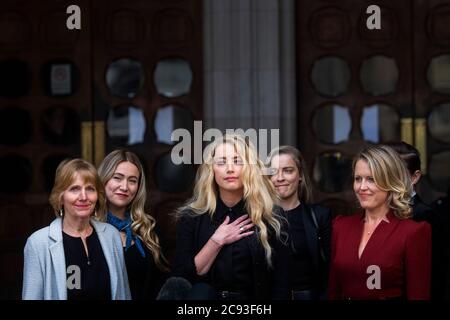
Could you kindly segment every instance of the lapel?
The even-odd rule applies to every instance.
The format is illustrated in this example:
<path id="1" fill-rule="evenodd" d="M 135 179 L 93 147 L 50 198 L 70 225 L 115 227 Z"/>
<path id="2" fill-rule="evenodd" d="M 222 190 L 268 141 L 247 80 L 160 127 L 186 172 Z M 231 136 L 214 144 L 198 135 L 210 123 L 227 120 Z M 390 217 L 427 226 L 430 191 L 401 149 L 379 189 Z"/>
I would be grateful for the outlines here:
<path id="1" fill-rule="evenodd" d="M 388 241 L 391 236 L 396 230 L 400 220 L 395 217 L 391 210 L 386 216 L 389 222 L 382 220 L 375 230 L 365 247 L 363 253 L 362 251 L 361 260 L 366 259 L 371 259 L 371 257 L 379 257 L 381 252 L 382 254 L 385 246 L 385 242 Z M 359 235 L 362 236 L 362 230 L 364 222 L 361 219 L 361 224 L 360 231 Z M 359 242 L 361 239 L 360 237 L 357 244 L 357 249 L 359 246 Z"/>
<path id="2" fill-rule="evenodd" d="M 55 273 L 57 294 L 57 299 L 63 300 L 67 300 L 67 288 L 66 281 L 67 283 L 66 266 L 64 250 L 62 232 L 62 222 L 61 218 L 57 218 L 50 224 L 49 233 L 49 237 L 52 243 L 49 246 L 50 253 L 52 266 Z"/>
<path id="3" fill-rule="evenodd" d="M 251 252 L 252 260 L 256 265 L 263 264 L 265 263 L 265 253 L 262 245 L 260 245 L 259 236 L 259 231 L 257 227 L 255 225 L 254 229 L 255 231 L 251 236 L 247 237 L 248 239 L 247 243 L 250 251 Z"/>
<path id="4" fill-rule="evenodd" d="M 421 202 L 422 202 L 421 199 L 418 194 L 416 194 L 412 197 L 411 201 L 412 199 L 412 206 L 414 206 Z"/>
<path id="5" fill-rule="evenodd" d="M 316 268 L 318 267 L 319 250 L 318 245 L 318 238 L 317 229 L 313 222 L 311 208 L 301 203 L 299 213 L 304 225 L 307 245 L 310 253 L 313 259 L 313 262 Z"/>
<path id="6" fill-rule="evenodd" d="M 417 193 L 412 199 L 412 219 L 416 221 L 429 221 L 430 218 L 426 209 L 427 207 L 426 205 L 419 196 Z"/>
<path id="7" fill-rule="evenodd" d="M 116 252 L 117 248 L 112 241 L 108 241 L 106 231 L 106 224 L 97 221 L 92 218 L 90 221 L 94 228 L 97 234 L 100 243 L 107 263 L 110 275 L 111 293 L 111 298 L 114 300 L 116 297 L 118 281 L 119 273 L 118 275 L 119 270 L 114 267 L 116 266 L 114 257 L 116 256 Z"/>

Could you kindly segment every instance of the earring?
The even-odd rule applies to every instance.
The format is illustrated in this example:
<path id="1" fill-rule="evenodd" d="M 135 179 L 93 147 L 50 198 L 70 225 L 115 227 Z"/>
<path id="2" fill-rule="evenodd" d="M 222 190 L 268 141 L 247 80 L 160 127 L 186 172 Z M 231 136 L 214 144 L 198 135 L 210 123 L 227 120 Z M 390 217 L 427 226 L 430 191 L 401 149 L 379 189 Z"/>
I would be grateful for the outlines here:
<path id="1" fill-rule="evenodd" d="M 62 207 L 59 211 L 59 216 L 62 217 L 64 212 Z"/>
<path id="2" fill-rule="evenodd" d="M 94 211 L 94 217 L 97 218 L 97 212 L 95 208 Z"/>

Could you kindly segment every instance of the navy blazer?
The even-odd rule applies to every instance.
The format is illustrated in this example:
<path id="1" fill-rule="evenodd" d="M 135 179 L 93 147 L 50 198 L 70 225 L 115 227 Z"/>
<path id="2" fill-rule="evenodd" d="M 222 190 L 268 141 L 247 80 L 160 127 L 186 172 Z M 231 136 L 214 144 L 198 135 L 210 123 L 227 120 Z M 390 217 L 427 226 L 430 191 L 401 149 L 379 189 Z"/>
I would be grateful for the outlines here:
<path id="1" fill-rule="evenodd" d="M 214 267 L 214 263 L 206 275 L 201 276 L 197 275 L 194 258 L 206 243 L 226 217 L 226 212 L 221 212 L 218 209 L 212 217 L 209 213 L 200 214 L 196 214 L 189 210 L 182 212 L 177 225 L 177 234 L 175 260 L 173 271 L 173 276 L 183 277 L 192 283 L 205 282 L 215 287 L 214 280 L 210 277 L 210 273 Z M 253 296 L 250 298 L 261 299 L 288 299 L 289 295 L 288 284 L 288 274 L 289 270 L 288 263 L 288 248 L 286 244 L 276 238 L 275 232 L 269 229 L 269 243 L 272 248 L 272 260 L 273 268 L 269 268 L 266 260 L 264 248 L 260 242 L 257 232 L 245 238 L 247 239 L 252 257 L 253 287 Z M 286 238 L 287 235 L 286 229 L 282 230 Z M 275 210 L 279 210 L 280 214 L 282 209 L 277 207 Z M 287 225 L 283 223 L 283 229 Z"/>

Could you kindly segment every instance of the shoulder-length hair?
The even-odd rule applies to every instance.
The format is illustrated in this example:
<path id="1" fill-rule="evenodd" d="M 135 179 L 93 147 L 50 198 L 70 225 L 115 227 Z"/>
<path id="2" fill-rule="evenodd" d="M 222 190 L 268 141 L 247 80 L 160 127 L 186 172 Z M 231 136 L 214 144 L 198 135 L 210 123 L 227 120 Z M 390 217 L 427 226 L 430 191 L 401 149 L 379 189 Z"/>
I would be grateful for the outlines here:
<path id="1" fill-rule="evenodd" d="M 405 219 L 411 217 L 411 208 L 410 204 L 412 191 L 412 185 L 409 173 L 404 163 L 394 149 L 385 145 L 375 145 L 367 147 L 358 153 L 354 159 L 353 164 L 353 176 L 357 161 L 362 160 L 368 164 L 374 179 L 376 185 L 382 190 L 388 192 L 387 203 L 388 207 L 392 209 L 395 216 L 400 219 Z"/>
<path id="2" fill-rule="evenodd" d="M 61 209 L 63 209 L 62 202 L 62 196 L 64 191 L 68 189 L 70 185 L 74 182 L 75 174 L 79 174 L 82 180 L 86 183 L 91 183 L 96 189 L 98 198 L 95 206 L 95 210 L 98 216 L 103 215 L 106 209 L 105 194 L 105 190 L 95 167 L 91 163 L 79 158 L 73 159 L 65 159 L 57 167 L 55 175 L 55 181 L 49 197 L 49 201 L 53 209 L 56 216 L 58 217 Z"/>
<path id="3" fill-rule="evenodd" d="M 284 145 L 286 146 L 281 146 L 272 150 L 267 159 L 266 165 L 270 168 L 272 160 L 276 155 L 289 155 L 295 163 L 300 176 L 300 181 L 298 189 L 298 198 L 302 203 L 309 204 L 313 202 L 313 198 L 312 185 L 311 180 L 309 176 L 307 167 L 306 162 L 301 152 L 296 147 L 290 146 Z"/>
<path id="4" fill-rule="evenodd" d="M 274 205 L 277 201 L 277 197 L 276 192 L 272 184 L 264 173 L 264 166 L 257 153 L 256 149 L 250 141 L 246 141 L 243 136 L 235 134 L 227 134 L 219 139 L 215 140 L 206 147 L 203 153 L 203 162 L 199 167 L 196 176 L 193 197 L 188 201 L 186 205 L 178 210 L 178 214 L 187 209 L 195 214 L 203 214 L 207 213 L 213 216 L 216 209 L 217 198 L 219 195 L 219 190 L 214 178 L 213 163 L 216 148 L 220 145 L 224 144 L 228 144 L 232 145 L 237 153 L 241 158 L 243 162 L 241 177 L 243 184 L 243 196 L 246 210 L 253 223 L 257 226 L 259 238 L 264 248 L 267 262 L 271 267 L 272 250 L 269 243 L 269 225 L 275 232 L 277 237 L 280 238 L 281 226 L 278 214 L 274 212 Z"/>
<path id="5" fill-rule="evenodd" d="M 151 215 L 145 212 L 146 195 L 146 181 L 143 167 L 137 155 L 127 150 L 120 149 L 111 152 L 103 160 L 98 169 L 99 174 L 102 182 L 105 186 L 113 176 L 119 164 L 123 162 L 129 162 L 136 166 L 139 172 L 138 187 L 135 197 L 132 200 L 128 209 L 130 213 L 132 223 L 131 226 L 132 231 L 142 240 L 150 251 L 154 259 L 155 263 L 161 270 L 166 271 L 167 269 L 167 261 L 162 254 L 159 239 L 155 231 L 156 221 Z M 106 215 L 100 216 L 100 221 L 106 221 Z M 106 199 L 107 203 L 108 205 L 108 199 Z"/>

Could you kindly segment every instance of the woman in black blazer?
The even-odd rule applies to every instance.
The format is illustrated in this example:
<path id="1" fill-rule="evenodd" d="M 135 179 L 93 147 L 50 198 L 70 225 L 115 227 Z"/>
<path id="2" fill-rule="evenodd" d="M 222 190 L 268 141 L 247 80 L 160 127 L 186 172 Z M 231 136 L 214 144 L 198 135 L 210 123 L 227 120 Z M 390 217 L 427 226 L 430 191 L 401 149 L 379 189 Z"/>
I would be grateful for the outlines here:
<path id="1" fill-rule="evenodd" d="M 233 300 L 252 299 L 288 299 L 288 262 L 287 233 L 282 231 L 283 220 L 281 208 L 273 206 L 276 199 L 276 192 L 270 181 L 263 173 L 264 165 L 259 159 L 256 151 L 252 144 L 238 135 L 228 134 L 205 147 L 203 162 L 198 169 L 193 197 L 188 201 L 187 205 L 180 209 L 177 230 L 175 261 L 172 275 L 188 279 L 194 287 L 186 299 L 229 299 Z"/>
<path id="2" fill-rule="evenodd" d="M 289 223 L 290 255 L 289 263 L 290 267 L 290 286 L 291 298 L 295 300 L 314 300 L 324 298 L 328 279 L 331 230 L 331 215 L 329 209 L 322 206 L 311 204 L 312 196 L 311 184 L 308 175 L 305 161 L 299 150 L 290 146 L 281 146 L 270 153 L 269 160 L 271 179 L 280 198 L 280 204 L 284 210 Z"/>

